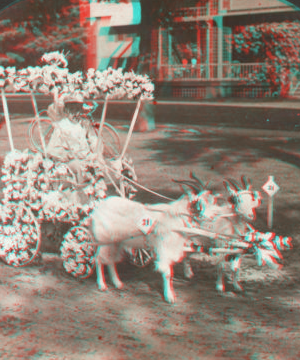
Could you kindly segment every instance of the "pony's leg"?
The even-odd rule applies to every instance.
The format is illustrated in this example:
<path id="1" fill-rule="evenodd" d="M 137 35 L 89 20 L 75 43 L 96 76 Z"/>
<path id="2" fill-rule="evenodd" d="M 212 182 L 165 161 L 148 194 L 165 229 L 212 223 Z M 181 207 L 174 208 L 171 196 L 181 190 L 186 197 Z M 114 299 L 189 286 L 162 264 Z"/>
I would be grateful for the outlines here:
<path id="1" fill-rule="evenodd" d="M 173 277 L 171 264 L 167 260 L 160 257 L 161 258 L 157 261 L 155 263 L 156 270 L 160 272 L 162 276 L 163 282 L 163 289 L 164 297 L 165 301 L 171 304 L 175 303 L 175 296 L 173 288 Z"/>
<path id="2" fill-rule="evenodd" d="M 108 264 L 108 269 L 111 280 L 114 286 L 118 289 L 124 288 L 123 287 L 124 285 L 120 279 L 118 275 L 117 269 L 116 268 L 116 264 L 110 264 L 109 266 Z"/>
<path id="3" fill-rule="evenodd" d="M 189 256 L 187 255 L 183 260 L 183 267 L 184 277 L 188 279 L 191 279 L 194 275 L 191 265 Z"/>
<path id="4" fill-rule="evenodd" d="M 98 247 L 95 258 L 96 269 L 97 277 L 97 282 L 99 290 L 103 291 L 107 290 L 107 286 L 105 282 L 104 271 L 104 266 L 100 261 L 98 254 L 99 250 L 99 247 Z"/>
<path id="5" fill-rule="evenodd" d="M 175 295 L 173 287 L 173 283 L 171 266 L 167 266 L 169 267 L 166 267 L 164 272 L 162 272 L 163 283 L 163 287 L 164 297 L 165 301 L 171 304 L 174 304 L 175 302 Z"/>
<path id="6" fill-rule="evenodd" d="M 233 278 L 233 283 L 234 289 L 238 292 L 243 292 L 244 290 L 242 286 L 239 281 L 240 276 L 240 272 L 241 258 L 239 255 L 232 260 L 230 262 L 230 267 L 232 272 Z"/>

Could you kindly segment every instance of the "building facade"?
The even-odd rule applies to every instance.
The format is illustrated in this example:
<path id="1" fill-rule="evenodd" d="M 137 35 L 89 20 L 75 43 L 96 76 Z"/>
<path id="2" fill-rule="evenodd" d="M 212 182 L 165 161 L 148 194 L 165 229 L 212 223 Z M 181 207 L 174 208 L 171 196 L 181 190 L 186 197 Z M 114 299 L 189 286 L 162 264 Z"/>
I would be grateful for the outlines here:
<path id="1" fill-rule="evenodd" d="M 140 0 L 102 0 L 98 1 L 90 0 L 80 0 L 80 21 L 82 26 L 85 26 L 88 33 L 88 44 L 87 67 L 91 67 L 103 70 L 110 66 L 115 68 L 128 66 L 128 61 L 131 67 L 135 67 L 138 60 L 141 36 L 140 37 L 141 15 L 141 7 Z"/>
<path id="2" fill-rule="evenodd" d="M 205 98 L 235 96 L 248 97 L 264 97 L 273 95 L 269 85 L 265 83 L 251 85 L 246 81 L 252 73 L 258 73 L 264 70 L 265 64 L 264 58 L 260 62 L 245 58 L 241 60 L 236 58 L 231 39 L 234 26 L 276 22 L 280 23 L 289 20 L 296 20 L 300 19 L 298 8 L 288 1 L 279 0 L 174 0 L 169 5 L 168 18 L 154 23 L 150 30 L 151 34 L 151 39 L 148 50 L 148 61 L 142 70 L 151 74 L 155 80 L 159 96 L 164 97 L 176 97 Z M 141 20 L 141 5 L 139 0 L 121 0 L 119 1 L 100 1 L 84 2 L 89 5 L 82 18 L 89 19 L 90 43 L 90 66 L 102 69 L 110 65 L 127 65 L 130 57 L 133 70 L 140 70 L 139 64 L 143 62 L 145 53 L 142 58 L 139 49 L 143 24 Z M 293 95 L 298 84 L 297 79 L 291 79 Z"/>

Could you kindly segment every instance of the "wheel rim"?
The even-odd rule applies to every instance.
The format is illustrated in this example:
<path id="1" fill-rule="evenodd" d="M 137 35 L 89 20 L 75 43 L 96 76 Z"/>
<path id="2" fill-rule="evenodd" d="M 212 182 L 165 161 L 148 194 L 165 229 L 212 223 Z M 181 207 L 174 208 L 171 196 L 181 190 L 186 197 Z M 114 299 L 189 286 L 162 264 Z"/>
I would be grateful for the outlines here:
<path id="1" fill-rule="evenodd" d="M 93 245 L 93 238 L 90 232 L 85 228 L 80 226 L 76 226 L 71 228 L 65 236 L 61 246 L 61 254 L 64 261 L 63 264 L 64 267 L 67 272 L 77 278 L 81 279 L 85 279 L 89 277 L 93 274 L 95 267 L 95 253 Z"/>
<path id="2" fill-rule="evenodd" d="M 119 155 L 120 155 L 121 150 L 121 146 L 119 137 L 117 132 L 111 124 L 105 123 L 102 130 L 102 138 L 103 136 L 104 146 L 103 155 L 105 159 L 110 160 L 117 157 Z M 99 123 L 96 123 L 94 126 L 96 134 L 98 135 L 99 127 Z"/>
<path id="3" fill-rule="evenodd" d="M 2 210 L 6 211 L 6 219 L 0 227 L 0 234 L 5 237 L 1 243 L 1 250 L 4 261 L 9 265 L 17 267 L 23 267 L 28 265 L 33 262 L 37 255 L 38 255 L 41 243 L 41 236 L 40 225 L 29 208 L 19 204 L 17 205 L 9 204 Z"/>
<path id="4" fill-rule="evenodd" d="M 35 152 L 39 152 L 43 153 L 44 152 L 42 147 L 37 120 L 35 120 L 31 125 L 29 131 L 29 138 L 32 150 Z M 49 141 L 54 130 L 54 127 L 52 122 L 50 118 L 43 117 L 41 118 L 40 119 L 40 123 L 45 142 L 46 146 L 47 145 Z"/>

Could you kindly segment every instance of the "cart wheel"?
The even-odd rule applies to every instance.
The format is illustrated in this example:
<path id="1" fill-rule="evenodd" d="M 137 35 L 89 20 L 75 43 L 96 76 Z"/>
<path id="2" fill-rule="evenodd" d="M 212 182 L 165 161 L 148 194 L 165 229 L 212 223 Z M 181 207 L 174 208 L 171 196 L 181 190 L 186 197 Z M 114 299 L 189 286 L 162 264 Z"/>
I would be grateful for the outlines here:
<path id="1" fill-rule="evenodd" d="M 28 129 L 28 134 L 31 150 L 35 152 L 39 152 L 43 153 L 43 149 L 40 137 L 38 125 L 38 122 L 35 118 L 30 125 Z M 45 141 L 46 147 L 48 143 L 54 130 L 54 126 L 52 121 L 47 115 L 47 111 L 43 111 L 39 113 L 40 117 L 40 122 L 41 128 Z"/>
<path id="2" fill-rule="evenodd" d="M 66 271 L 73 276 L 78 278 L 83 279 L 87 278 L 93 274 L 95 266 L 95 251 L 93 245 L 93 238 L 90 232 L 86 228 L 79 226 L 75 226 L 70 229 L 65 235 L 61 247 L 61 253 L 63 261 L 63 265 Z"/>
<path id="3" fill-rule="evenodd" d="M 129 259 L 130 263 L 131 263 L 136 266 L 141 267 L 145 267 L 152 262 L 152 255 L 150 251 L 151 250 L 141 249 L 131 249 L 128 251 Z"/>
<path id="4" fill-rule="evenodd" d="M 10 204 L 3 207 L 2 223 L 0 226 L 0 256 L 8 265 L 12 265 L 16 267 L 22 267 L 28 265 L 33 262 L 39 253 L 41 241 L 41 236 L 40 225 L 33 214 L 30 208 L 19 204 Z"/>
<path id="5" fill-rule="evenodd" d="M 104 142 L 104 146 L 103 155 L 105 159 L 110 160 L 114 158 L 117 158 L 119 154 L 120 155 L 121 151 L 121 147 L 120 140 L 119 136 L 115 128 L 111 125 L 107 123 L 104 123 L 102 131 L 102 137 Z M 95 122 L 94 127 L 95 131 L 98 136 L 98 134 L 100 124 Z"/>

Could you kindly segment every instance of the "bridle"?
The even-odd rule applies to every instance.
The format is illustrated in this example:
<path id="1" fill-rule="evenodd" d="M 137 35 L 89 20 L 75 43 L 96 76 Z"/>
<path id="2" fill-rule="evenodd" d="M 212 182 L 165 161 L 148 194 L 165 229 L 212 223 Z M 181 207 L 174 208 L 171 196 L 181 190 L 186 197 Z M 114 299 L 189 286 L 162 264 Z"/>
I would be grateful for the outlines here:
<path id="1" fill-rule="evenodd" d="M 207 195 L 211 195 L 212 194 L 210 190 L 204 190 L 199 193 L 193 196 L 189 203 L 189 208 L 190 216 L 193 217 L 197 218 L 202 216 L 205 208 L 205 205 L 202 204 L 208 203 L 208 199 L 204 197 Z"/>
<path id="2" fill-rule="evenodd" d="M 244 215 L 244 213 L 241 209 L 241 204 L 245 202 L 244 198 L 242 198 L 246 195 L 250 195 L 252 198 L 251 209 L 253 209 L 259 206 L 259 204 L 261 197 L 259 192 L 258 191 L 246 190 L 239 190 L 231 197 L 233 201 L 234 207 L 237 213 Z"/>

